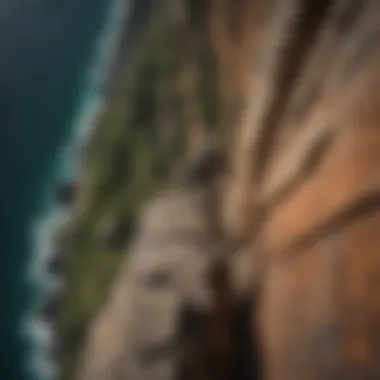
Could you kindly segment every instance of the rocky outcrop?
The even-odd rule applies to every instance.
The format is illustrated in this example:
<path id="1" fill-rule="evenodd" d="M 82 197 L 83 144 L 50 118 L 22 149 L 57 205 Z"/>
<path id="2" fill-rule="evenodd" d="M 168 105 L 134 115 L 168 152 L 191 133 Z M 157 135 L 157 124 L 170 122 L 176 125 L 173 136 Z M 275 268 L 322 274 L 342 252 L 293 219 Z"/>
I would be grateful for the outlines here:
<path id="1" fill-rule="evenodd" d="M 54 275 L 61 275 L 67 267 L 69 260 L 70 255 L 72 251 L 71 248 L 71 241 L 72 237 L 68 221 L 56 229 L 50 238 L 51 240 L 51 248 L 52 250 L 46 262 L 46 268 L 48 272 Z"/>
<path id="2" fill-rule="evenodd" d="M 56 326 L 57 320 L 59 314 L 61 303 L 61 296 L 59 292 L 52 294 L 43 301 L 40 311 L 40 314 L 43 321 L 53 326 Z"/>
<path id="3" fill-rule="evenodd" d="M 75 183 L 69 182 L 65 182 L 60 184 L 59 184 L 56 190 L 56 200 L 59 205 L 63 207 L 68 207 L 72 206 L 75 200 L 76 192 L 76 187 Z"/>
<path id="4" fill-rule="evenodd" d="M 119 274 L 110 298 L 99 317 L 95 321 L 88 338 L 83 372 L 79 379 L 85 380 L 110 379 L 118 377 L 140 379 L 173 379 L 176 349 L 179 343 L 177 333 L 182 304 L 186 302 L 198 305 L 199 308 L 208 306 L 208 302 L 205 272 L 211 254 L 207 250 L 207 240 L 204 234 L 204 227 L 199 222 L 199 215 L 202 211 L 194 205 L 194 199 L 184 195 L 167 197 L 161 197 L 146 208 L 137 238 L 129 257 Z"/>
<path id="5" fill-rule="evenodd" d="M 210 284 L 210 272 L 214 258 L 212 241 L 207 233 L 208 227 L 204 212 L 204 195 L 200 192 L 191 194 L 179 191 L 165 194 L 153 200 L 146 208 L 132 249 L 119 274 L 108 301 L 94 322 L 87 337 L 84 363 L 79 378 L 83 380 L 130 379 L 141 380 L 200 379 L 205 375 L 209 379 L 216 378 L 215 366 L 222 367 L 223 363 L 214 363 L 210 345 L 209 324 L 214 310 L 212 288 Z M 247 329 L 249 319 L 247 311 L 251 305 L 237 303 L 234 315 L 235 334 L 241 336 L 243 325 Z M 237 269 L 241 292 L 243 285 L 243 274 Z M 247 353 L 247 345 L 244 353 L 236 353 L 236 360 L 241 360 Z M 239 348 L 244 352 L 244 344 Z M 245 364 L 249 368 L 250 359 Z M 253 370 L 248 368 L 246 372 Z M 250 333 L 246 330 L 245 335 Z"/>
<path id="6" fill-rule="evenodd" d="M 63 273 L 68 263 L 69 259 L 69 252 L 66 251 L 64 247 L 57 247 L 52 253 L 50 257 L 47 260 L 47 268 L 48 272 L 54 275 L 59 275 Z"/>

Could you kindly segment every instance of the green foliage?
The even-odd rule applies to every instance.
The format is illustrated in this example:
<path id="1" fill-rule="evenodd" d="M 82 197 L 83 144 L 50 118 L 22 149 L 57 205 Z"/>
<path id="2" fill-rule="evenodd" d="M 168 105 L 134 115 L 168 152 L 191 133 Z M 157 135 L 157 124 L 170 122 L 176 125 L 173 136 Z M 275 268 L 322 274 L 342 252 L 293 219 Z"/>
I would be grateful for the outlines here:
<path id="1" fill-rule="evenodd" d="M 183 38 L 181 28 L 170 19 L 162 19 L 155 26 L 135 58 L 134 67 L 126 72 L 117 95 L 108 106 L 107 111 L 89 142 L 84 170 L 81 180 L 78 210 L 73 225 L 73 256 L 66 278 L 62 300 L 62 310 L 59 321 L 59 331 L 63 346 L 61 379 L 73 380 L 75 369 L 81 356 L 81 350 L 85 331 L 107 297 L 108 293 L 116 272 L 125 256 L 126 250 L 121 248 L 111 248 L 105 243 L 101 233 L 101 225 L 109 216 L 126 220 L 133 226 L 141 206 L 148 196 L 168 178 L 172 165 L 183 153 L 186 140 L 186 132 L 181 111 L 181 99 L 178 93 L 176 81 L 183 59 L 181 54 Z M 199 96 L 205 120 L 212 126 L 216 123 L 216 99 L 210 57 L 210 49 L 206 43 L 202 43 L 197 53 L 200 64 L 201 72 Z M 168 140 L 163 132 L 167 122 L 171 123 L 175 132 L 172 138 Z M 166 99 L 164 106 L 169 119 L 160 118 L 163 95 Z"/>

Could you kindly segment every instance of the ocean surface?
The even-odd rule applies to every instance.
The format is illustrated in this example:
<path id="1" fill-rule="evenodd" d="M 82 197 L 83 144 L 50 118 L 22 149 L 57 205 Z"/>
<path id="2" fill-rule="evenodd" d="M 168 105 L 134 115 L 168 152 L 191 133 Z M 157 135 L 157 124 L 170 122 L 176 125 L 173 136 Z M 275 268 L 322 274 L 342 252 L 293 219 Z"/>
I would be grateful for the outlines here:
<path id="1" fill-rule="evenodd" d="M 37 303 L 57 286 L 57 281 L 47 276 L 43 269 L 43 260 L 49 253 L 48 243 L 50 231 L 62 213 L 54 204 L 54 189 L 62 179 L 69 179 L 75 175 L 75 147 L 86 135 L 103 106 L 101 92 L 108 64 L 121 21 L 121 10 L 128 0 L 1 0 L 0 5 L 0 220 L 0 380 L 49 380 L 54 371 L 43 358 L 45 348 L 51 338 L 48 329 L 35 319 Z"/>

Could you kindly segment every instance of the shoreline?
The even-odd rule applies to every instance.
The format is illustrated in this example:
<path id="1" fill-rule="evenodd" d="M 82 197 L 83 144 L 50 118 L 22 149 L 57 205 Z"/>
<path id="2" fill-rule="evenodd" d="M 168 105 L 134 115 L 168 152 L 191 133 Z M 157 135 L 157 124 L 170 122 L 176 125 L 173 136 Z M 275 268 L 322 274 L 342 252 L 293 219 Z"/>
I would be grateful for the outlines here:
<path id="1" fill-rule="evenodd" d="M 75 211 L 68 207 L 61 206 L 56 198 L 37 214 L 31 226 L 31 232 L 33 244 L 33 250 L 27 266 L 27 281 L 33 288 L 33 299 L 25 312 L 20 322 L 20 332 L 32 347 L 31 356 L 26 358 L 27 369 L 38 380 L 50 380 L 57 374 L 57 361 L 54 357 L 54 350 L 57 344 L 57 333 L 55 324 L 44 319 L 42 307 L 59 293 L 62 279 L 65 275 L 64 270 L 52 274 L 47 267 L 49 260 L 53 259 L 55 254 L 54 239 L 55 235 L 68 226 Z M 95 45 L 92 59 L 85 75 L 83 93 L 79 98 L 78 110 L 71 123 L 71 130 L 68 137 L 55 157 L 59 180 L 58 187 L 62 181 L 71 181 L 76 180 L 82 165 L 82 159 L 78 156 L 78 152 L 98 123 L 106 109 L 108 101 L 106 92 L 102 89 L 110 87 L 109 78 L 112 73 L 112 68 L 124 53 L 117 49 L 124 23 L 128 23 L 131 0 L 116 0 L 109 7 L 105 20 L 104 26 L 95 40 Z M 120 24 L 114 27 L 116 14 Z"/>
<path id="2" fill-rule="evenodd" d="M 108 10 L 104 27 L 95 43 L 94 55 L 85 74 L 83 93 L 78 102 L 79 106 L 71 124 L 71 130 L 67 139 L 57 153 L 56 164 L 59 179 L 58 187 L 64 182 L 74 183 L 76 187 L 80 187 L 80 175 L 84 167 L 85 159 L 81 152 L 91 138 L 92 131 L 97 128 L 117 92 L 120 84 L 119 79 L 128 68 L 128 63 L 132 66 L 133 57 L 140 42 L 149 31 L 150 20 L 169 3 L 153 0 L 115 0 Z M 57 199 L 53 199 L 47 209 L 39 213 L 33 223 L 33 237 L 36 241 L 33 256 L 28 267 L 28 281 L 35 289 L 33 306 L 28 308 L 22 321 L 21 330 L 33 348 L 32 358 L 28 362 L 29 368 L 38 380 L 52 380 L 59 370 L 59 339 L 57 335 L 56 316 L 51 315 L 46 319 L 44 307 L 49 308 L 49 302 L 59 302 L 59 294 L 65 273 L 64 265 L 54 273 L 48 267 L 50 261 L 54 260 L 59 247 L 54 247 L 54 237 L 64 229 L 69 228 L 75 212 L 75 199 L 73 204 L 62 206 Z M 145 6 L 149 8 L 149 12 L 140 10 Z M 69 261 L 71 253 L 65 252 Z M 58 357 L 55 355 L 58 346 Z M 37 230 L 43 230 L 38 234 Z"/>

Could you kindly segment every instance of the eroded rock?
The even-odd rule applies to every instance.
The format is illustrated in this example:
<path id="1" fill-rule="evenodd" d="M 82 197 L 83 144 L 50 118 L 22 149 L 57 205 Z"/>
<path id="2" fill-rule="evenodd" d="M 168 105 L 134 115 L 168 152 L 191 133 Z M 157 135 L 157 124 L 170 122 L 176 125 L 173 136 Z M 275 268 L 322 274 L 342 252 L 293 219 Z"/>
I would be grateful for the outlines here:
<path id="1" fill-rule="evenodd" d="M 88 334 L 83 363 L 79 377 L 80 380 L 105 380 L 122 379 L 145 380 L 172 380 L 201 379 L 207 375 L 207 380 L 218 379 L 215 375 L 216 357 L 210 354 L 212 347 L 208 330 L 214 308 L 214 301 L 209 279 L 210 270 L 214 262 L 212 239 L 208 236 L 207 219 L 205 215 L 203 193 L 189 193 L 179 191 L 160 195 L 147 205 L 140 221 L 139 229 L 126 261 L 121 269 L 108 301 L 94 322 Z M 244 354 L 237 354 L 232 360 L 243 360 L 247 355 L 244 350 Z M 241 313 L 241 307 L 231 314 Z M 230 321 L 234 324 L 237 317 Z"/>

